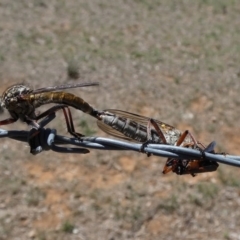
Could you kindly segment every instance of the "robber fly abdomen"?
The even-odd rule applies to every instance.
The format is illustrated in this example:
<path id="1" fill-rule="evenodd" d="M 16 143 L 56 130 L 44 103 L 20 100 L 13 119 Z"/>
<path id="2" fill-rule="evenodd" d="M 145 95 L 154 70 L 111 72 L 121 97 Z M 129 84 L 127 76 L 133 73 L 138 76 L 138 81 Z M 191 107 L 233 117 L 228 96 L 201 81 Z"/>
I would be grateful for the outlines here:
<path id="1" fill-rule="evenodd" d="M 40 93 L 30 94 L 22 97 L 23 99 L 28 101 L 32 101 L 33 104 L 35 108 L 37 108 L 45 104 L 52 103 L 65 104 L 69 106 L 73 107 L 84 112 L 85 113 L 89 114 L 94 117 L 96 117 L 96 115 L 97 111 L 91 106 L 81 98 L 73 94 L 64 92 L 47 92 L 43 93 Z"/>

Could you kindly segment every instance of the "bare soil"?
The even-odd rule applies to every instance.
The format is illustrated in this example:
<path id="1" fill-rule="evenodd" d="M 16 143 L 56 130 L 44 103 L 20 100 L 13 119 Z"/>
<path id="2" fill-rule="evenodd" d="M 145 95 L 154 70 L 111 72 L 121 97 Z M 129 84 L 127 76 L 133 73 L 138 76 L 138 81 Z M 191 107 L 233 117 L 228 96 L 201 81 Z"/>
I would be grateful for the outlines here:
<path id="1" fill-rule="evenodd" d="M 0 93 L 12 84 L 22 82 L 36 88 L 51 86 L 72 82 L 100 81 L 100 87 L 71 90 L 99 110 L 114 108 L 149 116 L 170 124 L 183 131 L 187 129 L 191 130 L 200 141 L 207 144 L 213 140 L 217 141 L 217 151 L 240 155 L 239 121 L 240 63 L 240 2 L 235 0 L 181 0 L 177 1 L 157 0 L 121 0 L 117 1 L 97 0 L 64 1 L 60 0 L 22 0 L 16 1 L 0 0 Z M 240 239 L 240 202 L 238 198 L 240 194 L 239 169 L 221 165 L 217 172 L 200 174 L 194 178 L 190 176 L 178 176 L 173 173 L 162 175 L 162 168 L 165 162 L 165 158 L 149 157 L 141 153 L 93 150 L 87 155 L 61 154 L 48 151 L 33 157 L 29 152 L 29 146 L 9 139 L 1 139 L 0 178 L 0 239 L 29 239 L 50 240 L 54 239 L 109 240 L 132 239 L 136 240 L 173 239 L 224 239 L 231 240 Z M 77 131 L 98 136 L 108 136 L 97 128 L 95 120 L 79 111 L 72 109 Z M 68 136 L 64 122 L 63 113 L 59 112 L 56 119 L 49 125 L 61 133 Z M 4 129 L 29 129 L 26 124 L 19 122 L 4 127 Z M 8 118 L 8 113 L 1 114 L 1 119 Z M 50 106 L 43 106 L 41 111 Z"/>

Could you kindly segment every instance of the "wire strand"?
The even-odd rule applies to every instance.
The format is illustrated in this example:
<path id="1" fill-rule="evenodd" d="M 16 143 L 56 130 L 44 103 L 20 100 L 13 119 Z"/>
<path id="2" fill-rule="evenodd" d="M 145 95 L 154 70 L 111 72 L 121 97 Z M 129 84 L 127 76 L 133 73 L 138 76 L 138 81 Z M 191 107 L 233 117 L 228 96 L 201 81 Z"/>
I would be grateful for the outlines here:
<path id="1" fill-rule="evenodd" d="M 57 131 L 55 129 L 43 128 L 37 129 L 39 130 L 33 129 L 29 131 L 18 131 L 14 130 L 8 131 L 0 128 L 0 138 L 7 137 L 18 141 L 27 142 L 30 146 L 30 152 L 35 155 L 43 151 L 51 150 L 56 152 L 67 153 L 71 153 L 84 154 L 89 152 L 89 149 L 108 150 L 116 150 L 121 151 L 125 150 L 139 152 L 142 150 L 142 144 L 135 143 L 107 138 L 97 137 L 84 137 L 80 139 L 66 137 L 66 136 L 57 135 Z M 157 156 L 170 158 L 183 159 L 194 159 L 198 160 L 202 159 L 202 152 L 192 149 L 181 147 L 163 144 L 148 144 L 143 151 L 147 154 L 151 154 Z M 205 159 L 211 161 L 215 161 L 220 163 L 229 165 L 237 167 L 240 167 L 240 156 L 228 155 L 211 153 L 205 152 Z M 68 145 L 66 147 L 63 145 Z M 78 147 L 71 147 L 76 146 Z"/>

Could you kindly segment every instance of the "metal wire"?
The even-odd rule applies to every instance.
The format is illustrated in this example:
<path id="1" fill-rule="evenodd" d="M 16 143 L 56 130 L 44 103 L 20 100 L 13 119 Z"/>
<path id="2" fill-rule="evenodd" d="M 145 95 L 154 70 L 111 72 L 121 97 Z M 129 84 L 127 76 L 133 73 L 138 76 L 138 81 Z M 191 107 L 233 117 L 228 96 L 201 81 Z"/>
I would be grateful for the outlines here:
<path id="1" fill-rule="evenodd" d="M 0 128 L 0 138 L 7 137 L 18 141 L 27 142 L 30 146 L 30 152 L 35 155 L 43 151 L 51 150 L 56 152 L 67 153 L 72 153 L 85 154 L 89 152 L 88 148 L 89 149 L 110 150 L 127 150 L 139 152 L 142 150 L 142 144 L 135 143 L 117 140 L 108 138 L 96 137 L 84 137 L 80 139 L 66 137 L 64 136 L 58 135 L 55 129 L 44 128 L 54 117 L 55 119 L 55 114 L 51 114 L 39 123 L 40 127 L 39 129 L 32 129 L 29 131 L 8 131 Z M 169 158 L 186 159 L 202 159 L 202 152 L 192 149 L 169 145 L 161 144 L 147 144 L 143 151 L 147 154 L 151 154 L 156 156 L 160 156 Z M 240 156 L 227 155 L 221 154 L 217 154 L 205 152 L 205 159 L 233 166 L 240 167 Z M 65 147 L 62 145 L 69 145 Z M 72 147 L 72 145 L 76 146 L 78 147 Z"/>

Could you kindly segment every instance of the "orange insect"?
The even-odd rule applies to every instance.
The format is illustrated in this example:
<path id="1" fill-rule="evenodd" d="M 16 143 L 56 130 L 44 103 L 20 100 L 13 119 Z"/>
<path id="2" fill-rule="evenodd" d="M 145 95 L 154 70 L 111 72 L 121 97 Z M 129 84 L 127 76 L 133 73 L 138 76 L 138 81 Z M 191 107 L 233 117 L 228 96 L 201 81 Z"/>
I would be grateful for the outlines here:
<path id="1" fill-rule="evenodd" d="M 186 159 L 182 159 L 168 158 L 166 163 L 163 169 L 163 173 L 165 174 L 171 171 L 172 171 L 179 175 L 188 174 L 192 174 L 190 175 L 194 176 L 198 173 L 209 172 L 216 171 L 219 165 L 217 162 L 204 159 L 204 153 L 208 152 L 209 153 L 215 153 L 214 150 L 215 142 L 213 141 L 206 147 L 204 147 L 201 143 L 197 143 L 203 146 L 201 147 L 194 147 L 193 145 L 187 146 L 182 146 L 185 147 L 189 147 L 191 148 L 200 150 L 203 154 L 203 158 L 200 160 Z"/>

